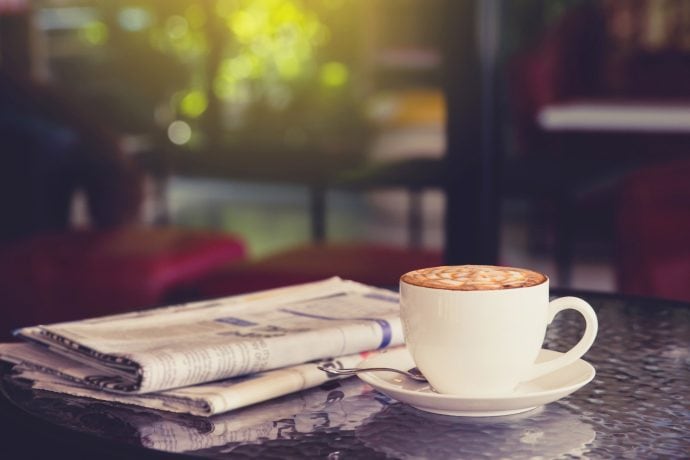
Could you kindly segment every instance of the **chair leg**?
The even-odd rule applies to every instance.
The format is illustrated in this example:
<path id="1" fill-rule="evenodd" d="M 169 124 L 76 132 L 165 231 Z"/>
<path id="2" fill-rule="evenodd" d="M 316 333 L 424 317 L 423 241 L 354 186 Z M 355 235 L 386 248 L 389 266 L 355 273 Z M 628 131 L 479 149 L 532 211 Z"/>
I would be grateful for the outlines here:
<path id="1" fill-rule="evenodd" d="M 324 243 L 326 236 L 326 191 L 324 187 L 319 185 L 314 185 L 309 188 L 309 202 L 311 226 L 311 237 L 313 243 Z"/>
<path id="2" fill-rule="evenodd" d="M 408 246 L 413 249 L 418 249 L 422 247 L 423 206 L 421 189 L 414 188 L 409 190 L 408 236 Z"/>
<path id="3" fill-rule="evenodd" d="M 555 232 L 555 248 L 556 270 L 559 287 L 570 287 L 572 282 L 572 275 L 573 253 L 575 234 L 574 206 L 572 197 L 565 194 L 559 198 L 557 202 Z"/>

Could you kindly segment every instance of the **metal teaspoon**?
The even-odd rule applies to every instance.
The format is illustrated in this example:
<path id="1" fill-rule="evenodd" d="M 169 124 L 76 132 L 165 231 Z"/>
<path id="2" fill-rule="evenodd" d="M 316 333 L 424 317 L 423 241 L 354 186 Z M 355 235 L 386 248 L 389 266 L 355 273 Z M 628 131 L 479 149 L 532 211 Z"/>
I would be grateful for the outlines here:
<path id="1" fill-rule="evenodd" d="M 427 382 L 427 380 L 416 367 L 414 367 L 406 371 L 394 368 L 373 367 L 371 368 L 332 368 L 321 366 L 316 366 L 321 370 L 332 375 L 337 375 L 341 376 L 346 375 L 353 375 L 362 372 L 366 372 L 385 371 L 398 373 L 418 382 Z"/>

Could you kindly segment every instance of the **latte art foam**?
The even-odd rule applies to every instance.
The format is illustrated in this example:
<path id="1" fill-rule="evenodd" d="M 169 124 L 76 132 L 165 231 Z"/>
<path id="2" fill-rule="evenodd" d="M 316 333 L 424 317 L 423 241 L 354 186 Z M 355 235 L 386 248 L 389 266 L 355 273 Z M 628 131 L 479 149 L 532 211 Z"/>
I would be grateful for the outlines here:
<path id="1" fill-rule="evenodd" d="M 420 269 L 408 273 L 402 276 L 401 280 L 409 284 L 425 287 L 441 289 L 470 291 L 475 290 L 497 290 L 528 287 L 539 285 L 547 280 L 545 275 L 529 270 L 520 268 L 477 265 L 463 265 L 461 266 L 444 266 Z"/>

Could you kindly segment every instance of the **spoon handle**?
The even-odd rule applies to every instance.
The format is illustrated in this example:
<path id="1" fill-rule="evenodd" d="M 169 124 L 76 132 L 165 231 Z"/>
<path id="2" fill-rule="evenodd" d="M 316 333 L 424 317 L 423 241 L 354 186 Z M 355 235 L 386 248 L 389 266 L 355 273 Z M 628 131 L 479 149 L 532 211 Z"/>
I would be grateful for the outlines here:
<path id="1" fill-rule="evenodd" d="M 330 374 L 335 375 L 343 376 L 344 375 L 354 375 L 361 372 L 374 372 L 379 371 L 394 372 L 416 380 L 420 380 L 418 377 L 406 371 L 398 369 L 392 368 L 382 368 L 378 367 L 364 368 L 329 368 L 321 366 L 318 366 L 319 369 Z"/>

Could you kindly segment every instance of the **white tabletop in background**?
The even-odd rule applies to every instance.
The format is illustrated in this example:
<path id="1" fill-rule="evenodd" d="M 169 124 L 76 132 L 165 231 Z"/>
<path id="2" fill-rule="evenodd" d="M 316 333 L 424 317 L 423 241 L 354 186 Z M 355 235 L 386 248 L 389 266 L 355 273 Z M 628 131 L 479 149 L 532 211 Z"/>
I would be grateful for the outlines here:
<path id="1" fill-rule="evenodd" d="M 545 106 L 538 114 L 538 123 L 541 128 L 546 131 L 629 132 L 658 133 L 690 133 L 690 100 L 683 103 L 673 103 L 622 101 L 574 101 L 572 102 Z"/>

